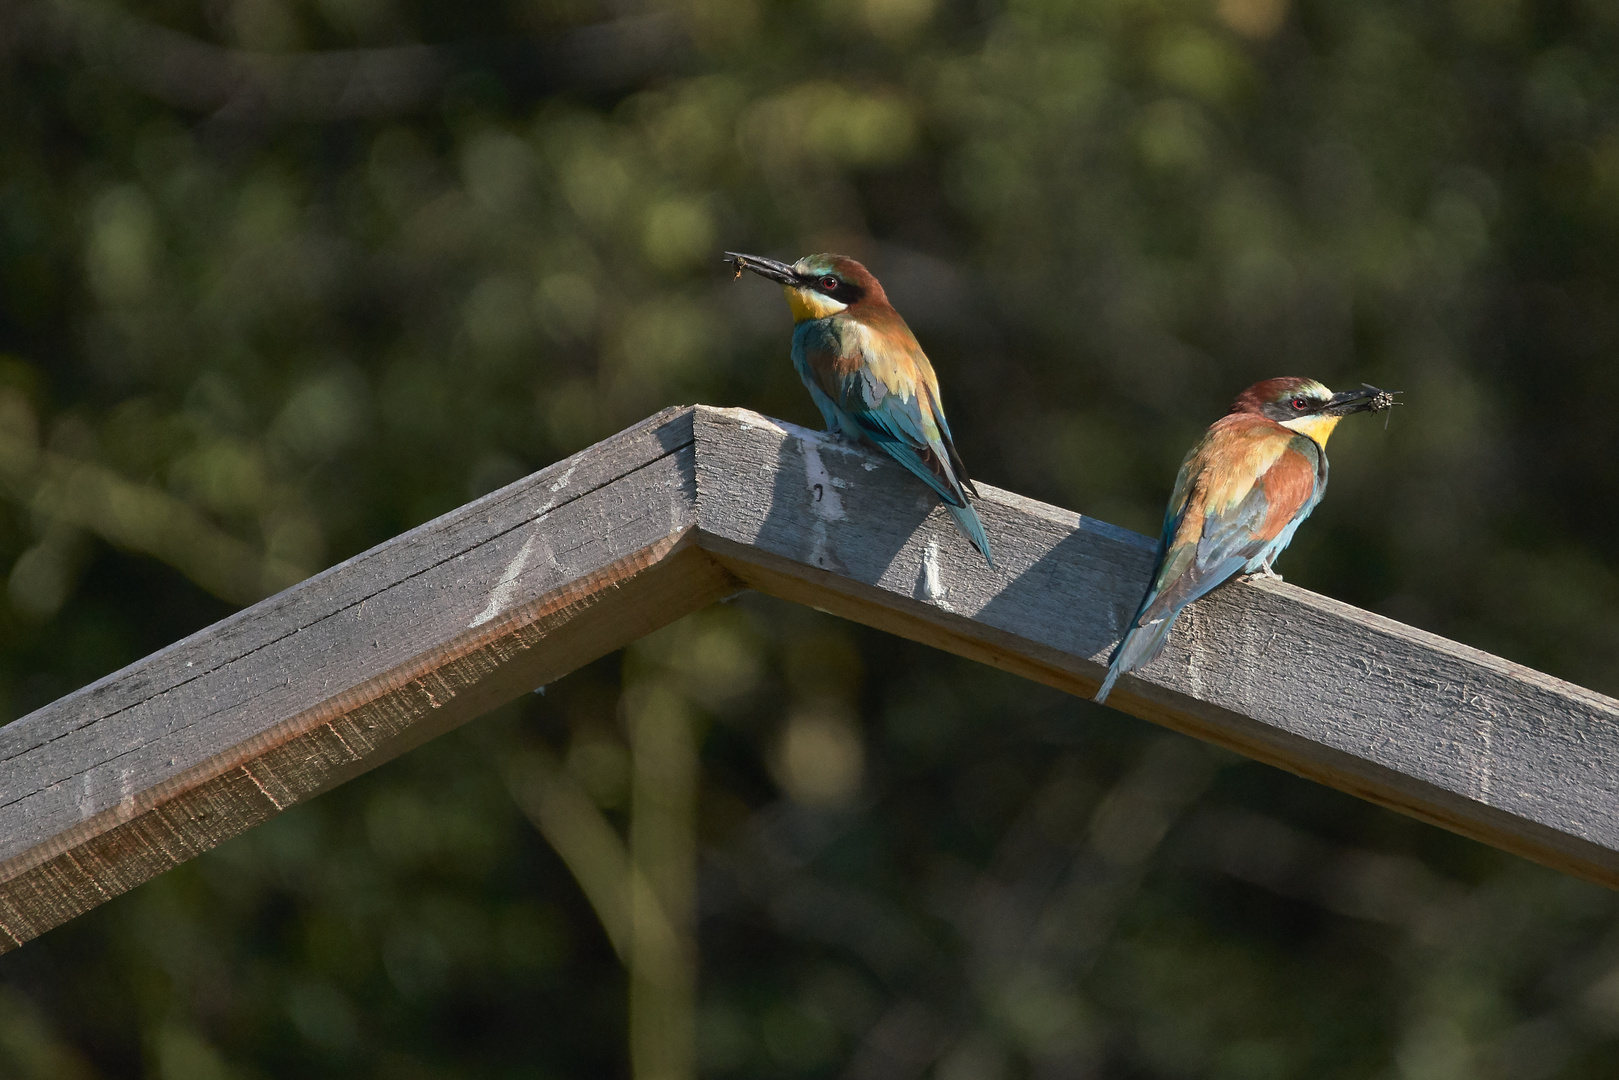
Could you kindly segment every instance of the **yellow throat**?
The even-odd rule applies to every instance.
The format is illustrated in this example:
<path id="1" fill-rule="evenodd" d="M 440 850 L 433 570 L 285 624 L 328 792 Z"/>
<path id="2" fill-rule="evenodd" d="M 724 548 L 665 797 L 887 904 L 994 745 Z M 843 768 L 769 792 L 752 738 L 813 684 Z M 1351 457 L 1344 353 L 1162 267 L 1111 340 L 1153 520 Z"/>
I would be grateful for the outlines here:
<path id="1" fill-rule="evenodd" d="M 847 305 L 818 292 L 784 284 L 783 289 L 789 304 L 795 323 L 822 318 L 836 314 L 846 309 Z"/>
<path id="2" fill-rule="evenodd" d="M 1307 435 L 1324 449 L 1330 435 L 1340 420 L 1341 416 L 1320 414 L 1282 422 L 1283 426 Z"/>

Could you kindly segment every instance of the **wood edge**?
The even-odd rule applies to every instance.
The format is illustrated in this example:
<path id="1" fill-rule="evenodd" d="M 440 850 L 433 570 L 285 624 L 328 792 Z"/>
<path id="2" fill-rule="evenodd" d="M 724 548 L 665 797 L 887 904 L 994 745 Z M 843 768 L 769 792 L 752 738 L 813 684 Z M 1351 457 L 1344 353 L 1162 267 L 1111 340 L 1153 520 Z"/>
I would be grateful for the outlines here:
<path id="1" fill-rule="evenodd" d="M 1619 889 L 1619 853 L 1593 842 L 1379 764 L 1257 722 L 1214 705 L 1157 687 L 1152 698 L 1120 684 L 1107 700 L 1108 707 L 1235 752 L 1243 756 L 1570 875 L 1612 889 Z"/>
<path id="2" fill-rule="evenodd" d="M 655 629 L 740 589 L 740 584 L 697 547 L 689 527 L 546 594 L 267 729 L 224 754 L 165 781 L 0 864 L 0 954 L 260 823 L 520 694 L 538 677 L 548 682 Z M 611 622 L 616 606 L 623 627 L 599 627 L 589 655 L 570 656 L 562 669 L 515 679 L 516 671 L 545 664 L 532 650 L 560 630 L 597 614 Z M 675 601 L 648 618 L 647 593 L 656 599 L 660 588 Z"/>
<path id="3" fill-rule="evenodd" d="M 1593 883 L 1619 890 L 1619 854 L 1597 844 L 1396 771 L 1268 726 L 1177 692 L 1147 685 L 1152 697 L 1122 682 L 1109 698 L 1108 707 L 1239 754 Z M 724 538 L 700 533 L 698 543 L 731 573 L 757 591 L 802 604 L 977 661 L 1086 699 L 1094 695 L 1104 669 L 1101 663 L 1042 646 L 874 586 L 859 585 L 830 572 L 760 552 Z"/>
<path id="4" fill-rule="evenodd" d="M 672 406 L 516 481 L 333 564 L 280 591 L 80 687 L 0 727 L 0 733 L 34 721 L 42 714 L 72 701 L 88 699 L 147 665 L 179 652 L 208 636 L 222 633 L 260 616 L 275 606 L 289 602 L 295 594 L 322 586 L 330 579 L 391 548 L 407 546 L 443 527 L 447 518 L 473 516 L 484 507 L 513 496 L 514 490 L 571 472 L 586 457 L 607 447 L 685 420 L 692 424 L 700 406 Z M 677 441 L 663 447 L 660 452 L 623 471 L 621 478 L 692 446 L 696 439 L 694 426 Z M 547 507 L 546 513 L 556 512 L 589 492 L 575 492 Z M 5 864 L 0 864 L 0 881 L 4 880 Z M 524 521 L 513 526 L 517 529 L 532 522 Z"/>

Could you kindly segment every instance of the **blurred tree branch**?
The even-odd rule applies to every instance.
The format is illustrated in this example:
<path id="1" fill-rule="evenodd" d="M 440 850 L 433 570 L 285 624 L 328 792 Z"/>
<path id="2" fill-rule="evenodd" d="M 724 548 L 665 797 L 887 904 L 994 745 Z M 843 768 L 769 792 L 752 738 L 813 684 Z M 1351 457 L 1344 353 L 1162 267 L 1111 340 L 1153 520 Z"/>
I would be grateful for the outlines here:
<path id="1" fill-rule="evenodd" d="M 302 580 L 310 571 L 269 555 L 219 529 L 187 503 L 153 486 L 129 481 L 106 467 L 42 450 L 32 476 L 7 478 L 10 490 L 36 514 L 60 524 L 76 526 L 101 537 L 114 546 L 152 556 L 172 566 L 207 591 L 227 601 L 244 606 Z"/>
<path id="2" fill-rule="evenodd" d="M 630 884 L 634 873 L 625 844 L 585 790 L 548 750 L 530 749 L 513 755 L 503 771 L 506 786 L 517 806 L 562 859 L 590 903 L 621 962 L 631 964 L 633 937 Z M 656 905 L 643 913 L 646 931 L 672 941 L 675 933 Z"/>
<path id="3" fill-rule="evenodd" d="M 674 1080 L 694 1076 L 693 1000 L 696 961 L 690 926 L 694 907 L 694 811 L 696 763 L 688 719 L 680 705 L 653 694 L 651 702 L 635 709 L 635 788 L 629 849 L 577 780 L 545 749 L 531 749 L 512 756 L 504 771 L 506 785 L 518 807 L 560 856 L 591 905 L 631 979 L 631 1055 L 637 1080 Z"/>
<path id="4" fill-rule="evenodd" d="M 1181 736 L 1164 736 L 1152 743 L 1134 766 L 1096 799 L 1083 783 L 1075 759 L 1059 760 L 1003 835 L 989 863 L 949 915 L 970 950 L 971 991 L 1006 1004 L 1008 1016 L 1044 1015 L 1049 1023 L 1023 1033 L 1055 1075 L 1077 1067 L 1081 1003 L 1066 988 L 1082 986 L 1138 893 L 1166 836 L 1203 795 L 1223 762 L 1220 754 Z M 969 1051 L 982 1032 L 953 1026 L 948 1018 L 959 1014 L 959 1003 L 938 992 L 951 983 L 937 974 L 949 962 L 943 951 L 895 985 L 896 999 L 858 1041 L 842 1080 L 900 1080 L 921 1076 L 952 1048 Z"/>
<path id="5" fill-rule="evenodd" d="M 633 764 L 630 839 L 630 854 L 636 873 L 631 879 L 631 912 L 635 946 L 631 968 L 630 1009 L 630 1044 L 632 1071 L 637 1080 L 692 1080 L 696 1076 L 695 1013 L 697 952 L 695 939 L 697 750 L 691 713 L 684 700 L 670 688 L 654 683 L 629 696 L 626 707 Z"/>
<path id="6" fill-rule="evenodd" d="M 536 96 L 564 91 L 602 92 L 627 89 L 674 66 L 688 44 L 675 18 L 665 14 L 628 17 L 569 31 L 553 37 L 482 40 L 440 45 L 419 44 L 312 52 L 269 53 L 224 48 L 133 16 L 115 5 L 94 0 L 41 0 L 15 9 L 15 37 L 78 56 L 88 66 L 175 108 L 235 119 L 314 122 L 394 116 L 433 106 L 455 77 L 471 69 L 492 72 L 511 90 Z"/>
<path id="7" fill-rule="evenodd" d="M 13 600 L 43 615 L 52 614 L 66 596 L 68 573 L 62 548 L 79 529 L 97 536 L 117 547 L 158 558 L 218 598 L 244 606 L 296 583 L 312 572 L 264 552 L 220 529 L 189 503 L 155 486 L 130 480 L 104 465 L 38 446 L 38 424 L 29 403 L 15 392 L 0 392 L 0 493 L 31 512 L 40 541 L 20 556 L 13 568 L 10 584 Z"/>

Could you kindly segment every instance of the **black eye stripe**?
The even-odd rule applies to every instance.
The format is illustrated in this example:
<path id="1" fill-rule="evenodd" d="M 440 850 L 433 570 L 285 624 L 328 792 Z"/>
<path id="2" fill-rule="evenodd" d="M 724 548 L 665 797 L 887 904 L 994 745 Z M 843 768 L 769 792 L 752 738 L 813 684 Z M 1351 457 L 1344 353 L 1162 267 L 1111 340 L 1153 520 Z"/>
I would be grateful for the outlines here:
<path id="1" fill-rule="evenodd" d="M 859 286 L 830 274 L 819 274 L 814 276 L 800 275 L 801 287 L 819 292 L 847 305 L 851 305 L 859 301 L 863 294 L 863 290 Z"/>
<path id="2" fill-rule="evenodd" d="M 1296 394 L 1267 402 L 1260 406 L 1260 412 L 1271 419 L 1283 423 L 1303 419 L 1319 412 L 1328 402 L 1317 397 Z"/>

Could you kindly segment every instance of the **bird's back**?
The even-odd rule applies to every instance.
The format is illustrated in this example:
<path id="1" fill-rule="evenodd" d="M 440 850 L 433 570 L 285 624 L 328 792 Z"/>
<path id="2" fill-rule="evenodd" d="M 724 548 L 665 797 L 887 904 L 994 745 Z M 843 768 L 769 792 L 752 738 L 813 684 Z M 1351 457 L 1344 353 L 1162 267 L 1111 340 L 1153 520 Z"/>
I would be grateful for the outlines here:
<path id="1" fill-rule="evenodd" d="M 985 531 L 967 496 L 976 492 L 959 456 L 940 400 L 937 380 L 930 362 L 902 318 L 885 301 L 880 304 L 861 303 L 828 318 L 799 323 L 793 338 L 793 363 L 831 429 L 876 445 L 932 488 L 993 568 L 993 560 Z"/>
<path id="2" fill-rule="evenodd" d="M 1312 440 L 1266 418 L 1247 413 L 1233 413 L 1216 422 L 1184 460 L 1166 515 L 1153 581 L 1110 662 L 1110 669 L 1096 700 L 1104 700 L 1119 675 L 1147 664 L 1162 651 L 1174 622 L 1183 608 L 1240 572 L 1252 572 L 1286 546 L 1297 526 L 1319 501 L 1326 482 L 1325 453 Z"/>

